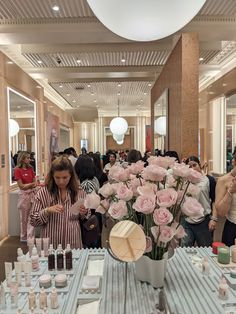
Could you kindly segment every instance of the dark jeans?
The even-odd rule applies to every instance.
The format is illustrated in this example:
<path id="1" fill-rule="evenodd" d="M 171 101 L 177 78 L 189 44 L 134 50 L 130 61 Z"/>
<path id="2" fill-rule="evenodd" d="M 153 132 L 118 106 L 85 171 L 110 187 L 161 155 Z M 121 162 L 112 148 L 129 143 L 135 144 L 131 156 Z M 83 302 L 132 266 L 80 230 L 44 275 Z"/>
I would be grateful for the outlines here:
<path id="1" fill-rule="evenodd" d="M 195 242 L 196 242 L 198 246 L 207 247 L 211 246 L 213 241 L 213 234 L 209 231 L 209 227 L 208 227 L 210 219 L 210 218 L 211 217 L 207 216 L 206 217 L 202 222 L 197 224 L 193 224 L 189 223 L 184 219 L 181 223 L 184 228 L 187 235 L 187 236 L 182 239 L 181 242 L 181 246 L 185 247 L 194 246 Z"/>
<path id="2" fill-rule="evenodd" d="M 222 237 L 222 242 L 226 244 L 227 246 L 231 246 L 235 244 L 234 243 L 236 238 L 236 224 L 233 223 L 226 219 L 224 226 Z"/>

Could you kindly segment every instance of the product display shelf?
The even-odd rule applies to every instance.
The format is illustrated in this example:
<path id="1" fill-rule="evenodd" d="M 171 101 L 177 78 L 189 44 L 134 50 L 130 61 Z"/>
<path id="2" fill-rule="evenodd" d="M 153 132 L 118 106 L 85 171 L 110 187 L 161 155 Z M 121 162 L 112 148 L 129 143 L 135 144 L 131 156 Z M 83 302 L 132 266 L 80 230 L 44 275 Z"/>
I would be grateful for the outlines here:
<path id="1" fill-rule="evenodd" d="M 48 305 L 47 310 L 49 314 L 62 314 L 67 313 L 65 310 L 68 300 L 68 296 L 73 289 L 73 285 L 75 285 L 75 281 L 74 278 L 84 263 L 83 258 L 79 256 L 83 250 L 77 250 L 76 254 L 76 258 L 73 258 L 73 270 L 52 271 L 48 271 L 47 258 L 39 258 L 39 263 L 40 265 L 39 270 L 31 273 L 31 285 L 34 289 L 36 297 L 36 302 L 37 306 L 34 312 L 36 314 L 41 314 L 43 309 L 39 309 L 39 294 L 40 290 L 39 283 L 39 277 L 43 274 L 51 274 L 52 278 L 52 287 L 45 289 L 48 299 Z M 28 301 L 28 293 L 31 287 L 25 287 L 24 282 L 24 273 L 22 273 L 22 286 L 18 287 L 19 292 L 18 297 L 18 306 L 12 309 L 11 303 L 10 288 L 8 288 L 4 280 L 4 286 L 6 294 L 6 309 L 0 311 L 1 314 L 16 314 L 18 308 L 22 311 L 22 314 L 26 314 L 30 313 Z M 55 275 L 62 273 L 67 274 L 68 283 L 66 287 L 62 288 L 57 288 L 59 308 L 57 309 L 50 309 L 50 303 L 49 296 L 52 289 L 55 285 L 54 279 Z M 15 281 L 15 273 L 14 269 L 12 273 L 13 277 L 13 281 Z M 27 254 L 27 260 L 29 257 Z"/>
<path id="2" fill-rule="evenodd" d="M 228 300 L 221 300 L 218 296 L 219 282 L 225 271 L 217 265 L 212 257 L 213 255 L 210 248 L 179 248 L 175 250 L 175 255 L 168 263 L 165 284 L 165 292 L 168 305 L 170 312 L 176 314 L 181 313 L 202 313 L 206 314 L 229 313 L 233 314 L 236 313 L 236 291 L 229 287 L 229 296 Z M 209 275 L 204 275 L 199 267 L 192 263 L 192 256 L 198 256 L 202 258 L 207 255 L 210 266 L 210 271 Z"/>

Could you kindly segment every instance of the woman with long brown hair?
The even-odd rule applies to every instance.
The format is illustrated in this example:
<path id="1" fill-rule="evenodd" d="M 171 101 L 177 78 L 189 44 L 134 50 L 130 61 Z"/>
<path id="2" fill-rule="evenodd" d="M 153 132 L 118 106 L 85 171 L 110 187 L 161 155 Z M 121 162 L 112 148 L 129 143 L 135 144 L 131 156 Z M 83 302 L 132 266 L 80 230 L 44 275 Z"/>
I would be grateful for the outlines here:
<path id="1" fill-rule="evenodd" d="M 48 237 L 51 244 L 56 248 L 61 243 L 64 249 L 68 243 L 73 248 L 82 248 L 80 225 L 79 218 L 84 217 L 87 213 L 87 209 L 81 204 L 80 206 L 79 200 L 85 196 L 83 191 L 79 189 L 77 179 L 72 165 L 70 161 L 67 157 L 61 156 L 52 162 L 51 168 L 45 182 L 45 187 L 40 189 L 35 198 L 31 214 L 31 224 L 34 226 L 41 226 L 41 237 Z M 78 214 L 71 213 L 70 209 L 73 204 L 77 204 L 78 200 Z"/>
<path id="2" fill-rule="evenodd" d="M 34 228 L 29 224 L 29 217 L 36 189 L 35 190 L 36 185 L 35 174 L 31 165 L 30 164 L 30 155 L 27 151 L 22 151 L 19 155 L 17 161 L 17 165 L 14 170 L 14 178 L 18 185 L 20 189 L 17 207 L 20 213 L 20 227 L 21 231 L 20 236 L 20 242 L 27 242 L 27 237 L 32 236 L 34 232 Z"/>

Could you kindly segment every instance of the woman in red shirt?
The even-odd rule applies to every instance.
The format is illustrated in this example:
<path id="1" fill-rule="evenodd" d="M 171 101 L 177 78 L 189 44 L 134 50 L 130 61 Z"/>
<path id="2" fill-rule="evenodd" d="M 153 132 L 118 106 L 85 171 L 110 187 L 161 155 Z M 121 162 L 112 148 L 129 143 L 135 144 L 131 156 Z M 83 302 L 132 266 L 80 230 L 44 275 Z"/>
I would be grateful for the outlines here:
<path id="1" fill-rule="evenodd" d="M 14 177 L 17 182 L 18 186 L 20 189 L 17 207 L 19 209 L 20 213 L 21 232 L 20 237 L 21 242 L 26 242 L 28 237 L 33 236 L 34 231 L 34 227 L 30 225 L 29 221 L 29 217 L 31 209 L 32 204 L 36 190 L 35 188 L 36 186 L 35 174 L 31 165 L 30 164 L 30 155 L 27 151 L 22 151 L 18 157 L 17 161 L 17 165 L 14 170 Z"/>

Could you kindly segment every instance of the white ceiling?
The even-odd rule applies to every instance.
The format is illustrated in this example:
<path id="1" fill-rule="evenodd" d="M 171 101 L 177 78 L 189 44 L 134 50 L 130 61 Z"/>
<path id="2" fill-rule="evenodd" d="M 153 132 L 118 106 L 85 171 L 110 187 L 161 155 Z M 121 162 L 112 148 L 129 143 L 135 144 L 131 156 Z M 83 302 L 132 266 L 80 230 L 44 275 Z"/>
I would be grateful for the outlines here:
<path id="1" fill-rule="evenodd" d="M 114 34 L 103 26 L 93 14 L 85 0 L 0 0 L 0 49 L 18 64 L 44 87 L 46 96 L 63 108 L 72 113 L 74 120 L 86 119 L 86 109 L 88 120 L 93 120 L 95 111 L 105 115 L 116 114 L 118 99 L 120 100 L 120 107 L 124 114 L 131 115 L 136 111 L 147 113 L 150 108 L 150 93 L 151 87 L 158 76 L 170 53 L 176 38 L 176 34 L 162 40 L 151 42 L 135 42 L 124 39 Z M 214 80 L 218 76 L 235 66 L 236 46 L 236 0 L 207 0 L 201 11 L 182 31 L 191 31 L 198 32 L 200 43 L 200 57 L 204 59 L 200 61 L 200 89 Z M 51 8 L 56 2 L 61 10 L 56 14 Z M 124 58 L 125 62 L 120 61 Z"/>

